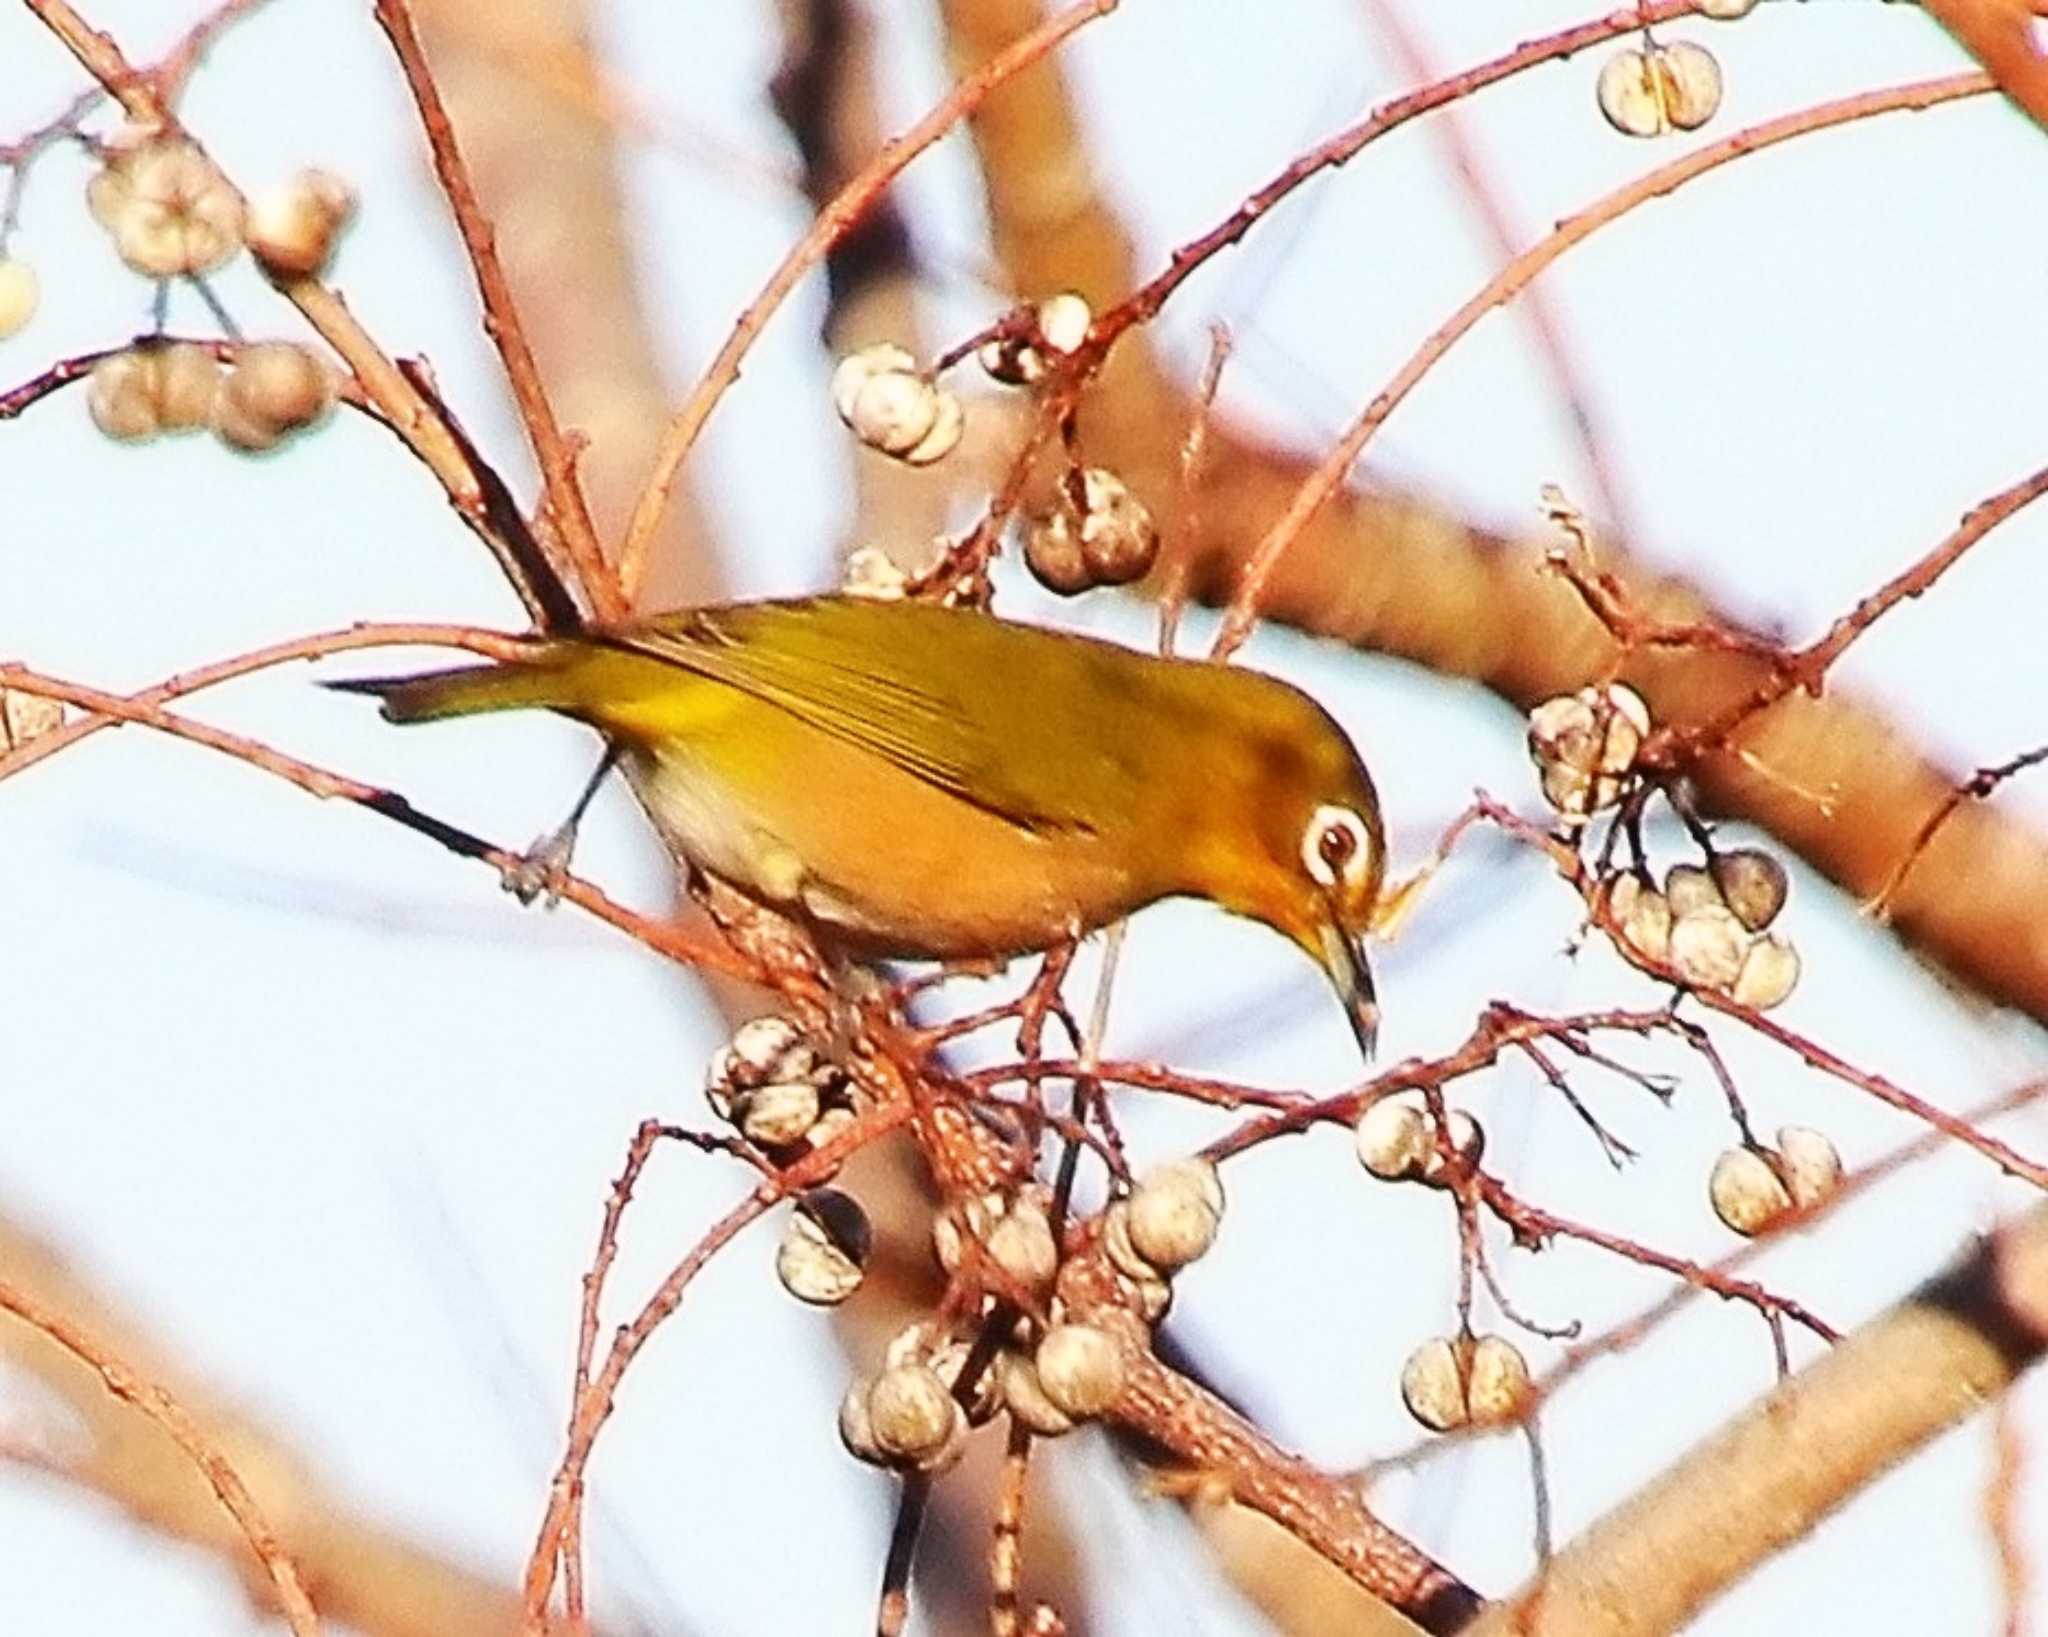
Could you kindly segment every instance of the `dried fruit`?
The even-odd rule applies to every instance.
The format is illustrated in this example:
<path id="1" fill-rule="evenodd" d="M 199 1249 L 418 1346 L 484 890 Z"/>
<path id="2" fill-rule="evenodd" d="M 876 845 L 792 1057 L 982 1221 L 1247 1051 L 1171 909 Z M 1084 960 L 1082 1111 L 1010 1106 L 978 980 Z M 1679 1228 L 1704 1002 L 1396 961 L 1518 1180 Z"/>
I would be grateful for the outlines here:
<path id="1" fill-rule="evenodd" d="M 1087 1324 L 1063 1323 L 1052 1326 L 1041 1339 L 1034 1355 L 1035 1371 L 1046 1398 L 1065 1415 L 1077 1420 L 1090 1418 L 1109 1408 L 1122 1393 L 1126 1375 L 1124 1355 L 1116 1339 L 1104 1330 Z"/>
<path id="2" fill-rule="evenodd" d="M 1737 1003 L 1760 1010 L 1768 1010 L 1783 1002 L 1793 992 L 1801 972 L 1800 959 L 1792 944 L 1780 934 L 1773 933 L 1756 940 L 1746 953 L 1729 993 Z"/>
<path id="3" fill-rule="evenodd" d="M 354 192 L 344 180 L 324 170 L 306 169 L 258 197 L 251 205 L 244 228 L 244 241 L 265 271 L 278 279 L 289 279 L 317 274 L 325 268 L 337 237 L 351 219 L 357 206 Z"/>
<path id="4" fill-rule="evenodd" d="M 801 1197 L 787 1225 L 776 1258 L 777 1275 L 786 1289 L 798 1299 L 814 1305 L 831 1306 L 843 1301 L 859 1287 L 872 1243 L 872 1230 L 858 1202 L 833 1189 L 816 1189 Z"/>
<path id="5" fill-rule="evenodd" d="M 1711 876 L 1723 901 L 1748 930 L 1755 932 L 1768 927 L 1784 907 L 1789 888 L 1787 873 L 1779 860 L 1761 849 L 1746 848 L 1715 854 L 1710 865 Z"/>
<path id="6" fill-rule="evenodd" d="M 1803 1209 L 1814 1207 L 1832 1196 L 1841 1187 L 1843 1164 L 1837 1147 L 1823 1131 L 1801 1126 L 1785 1126 L 1777 1134 L 1783 1180 L 1793 1204 Z"/>
<path id="7" fill-rule="evenodd" d="M 1748 935 L 1730 911 L 1716 903 L 1698 907 L 1677 917 L 1670 933 L 1669 962 L 1686 984 L 1699 989 L 1725 990 L 1736 981 L 1748 951 Z"/>
<path id="8" fill-rule="evenodd" d="M 87 188 L 91 212 L 113 236 L 118 254 L 135 271 L 154 278 L 202 275 L 222 265 L 240 247 L 244 212 L 241 200 L 219 170 L 189 139 L 153 135 L 131 138 L 126 145 L 110 145 L 110 158 Z"/>
<path id="9" fill-rule="evenodd" d="M 0 257 L 0 339 L 5 339 L 21 331 L 31 319 L 39 303 L 39 279 L 30 264 L 12 258 Z"/>
<path id="10" fill-rule="evenodd" d="M 1127 1202 L 1127 1234 L 1132 1249 L 1154 1267 L 1168 1273 L 1198 1259 L 1213 1245 L 1220 1223 L 1224 1193 L 1214 1164 L 1204 1159 L 1189 1159 L 1162 1168 L 1140 1181 Z"/>
<path id="11" fill-rule="evenodd" d="M 1778 1171 L 1763 1154 L 1744 1146 L 1725 1150 L 1716 1160 L 1709 1178 L 1709 1198 L 1716 1215 L 1730 1229 L 1747 1237 L 1762 1231 L 1792 1207 L 1792 1196 Z"/>
<path id="12" fill-rule="evenodd" d="M 1603 114 L 1618 132 L 1637 137 L 1660 136 L 1673 129 L 1692 130 L 1704 125 L 1718 109 L 1722 93 L 1722 77 L 1717 59 L 1705 48 L 1687 41 L 1667 46 L 1651 43 L 1641 50 L 1631 48 L 1619 52 L 1604 65 L 1598 80 L 1597 100 Z"/>

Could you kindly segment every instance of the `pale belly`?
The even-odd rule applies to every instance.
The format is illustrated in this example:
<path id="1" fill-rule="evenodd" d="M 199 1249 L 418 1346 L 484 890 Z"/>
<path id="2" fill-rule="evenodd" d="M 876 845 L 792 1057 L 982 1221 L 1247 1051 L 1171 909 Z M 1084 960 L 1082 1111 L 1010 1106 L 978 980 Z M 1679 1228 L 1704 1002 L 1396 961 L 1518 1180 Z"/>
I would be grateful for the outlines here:
<path id="1" fill-rule="evenodd" d="M 718 755 L 718 766 L 739 768 L 738 776 L 713 777 L 706 773 L 703 749 L 629 754 L 629 773 L 668 845 L 695 864 L 778 909 L 815 923 L 857 952 L 911 958 L 972 958 L 1034 951 L 1124 916 L 1159 895 L 1136 887 L 1099 837 L 1072 831 L 1039 832 L 1015 825 L 845 744 L 794 724 L 762 730 L 759 722 L 745 756 Z"/>

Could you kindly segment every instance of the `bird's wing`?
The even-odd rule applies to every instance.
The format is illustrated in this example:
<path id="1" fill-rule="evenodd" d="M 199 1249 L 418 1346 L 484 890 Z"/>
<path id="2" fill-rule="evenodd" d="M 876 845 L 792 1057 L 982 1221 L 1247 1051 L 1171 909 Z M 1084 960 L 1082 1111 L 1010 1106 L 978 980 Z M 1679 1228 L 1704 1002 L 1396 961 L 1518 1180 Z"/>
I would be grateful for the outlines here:
<path id="1" fill-rule="evenodd" d="M 892 605 L 887 613 L 848 599 L 738 604 L 668 616 L 612 640 L 627 648 L 736 688 L 983 810 L 1034 829 L 1091 830 L 1086 810 L 1075 800 L 1072 743 L 1060 744 L 1043 695 L 1016 668 L 1032 663 L 1033 648 L 1013 628 L 991 618 L 921 605 Z"/>

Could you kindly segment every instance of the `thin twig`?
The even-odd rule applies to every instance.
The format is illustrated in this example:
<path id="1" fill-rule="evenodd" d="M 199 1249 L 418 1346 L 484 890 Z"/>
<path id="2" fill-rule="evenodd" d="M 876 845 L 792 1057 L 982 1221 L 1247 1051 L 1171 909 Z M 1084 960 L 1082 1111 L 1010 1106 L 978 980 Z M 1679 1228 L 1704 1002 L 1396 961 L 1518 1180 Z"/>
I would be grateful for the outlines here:
<path id="1" fill-rule="evenodd" d="M 0 1279 L 0 1304 L 98 1374 L 108 1391 L 160 1426 L 198 1469 L 261 1562 L 276 1591 L 282 1612 L 295 1637 L 318 1637 L 322 1626 L 295 1564 L 228 1459 L 170 1393 L 157 1383 L 139 1378 L 118 1356 L 69 1318 L 50 1309 L 9 1282 Z"/>
<path id="2" fill-rule="evenodd" d="M 1429 336 L 1357 418 L 1297 490 L 1288 507 L 1249 554 L 1212 652 L 1220 659 L 1235 651 L 1248 636 L 1267 582 L 1301 531 L 1338 489 L 1375 433 L 1419 382 L 1492 309 L 1505 303 L 1559 257 L 1632 209 L 1735 160 L 1792 139 L 1854 121 L 1897 111 L 1916 111 L 1991 91 L 1991 80 L 1983 73 L 1971 73 L 1863 93 L 1821 104 L 1746 129 L 1644 175 L 1559 223 L 1556 229 L 1500 271 Z"/>
<path id="3" fill-rule="evenodd" d="M 487 484 L 474 463 L 474 456 L 440 413 L 352 315 L 340 296 L 312 276 L 271 281 L 343 360 L 384 419 L 438 480 L 456 512 L 491 552 L 531 618 L 544 629 L 571 629 L 581 617 L 576 605 L 529 535 L 506 528 L 487 502 Z M 24 0 L 27 5 L 136 123 L 176 128 L 175 117 L 149 75 L 134 68 L 109 36 L 89 26 L 65 0 Z"/>
<path id="4" fill-rule="evenodd" d="M 484 215 L 433 74 L 415 30 L 406 0 L 376 0 L 374 16 L 392 45 L 417 108 L 431 152 L 435 173 L 457 223 L 483 306 L 485 331 L 496 347 L 541 473 L 547 506 L 585 594 L 601 623 L 616 623 L 627 610 L 610 566 L 605 562 L 578 473 L 575 447 L 561 429 L 497 254 L 494 229 Z"/>
<path id="5" fill-rule="evenodd" d="M 1119 0 L 1079 0 L 990 60 L 966 78 L 905 134 L 888 142 L 821 212 L 741 315 L 697 385 L 667 429 L 654 466 L 633 510 L 619 558 L 619 578 L 626 603 L 632 605 L 645 570 L 647 555 L 683 462 L 718 400 L 738 376 L 744 356 L 783 300 L 859 219 L 905 167 L 982 104 L 989 94 L 1051 51 L 1082 26 L 1114 10 Z"/>

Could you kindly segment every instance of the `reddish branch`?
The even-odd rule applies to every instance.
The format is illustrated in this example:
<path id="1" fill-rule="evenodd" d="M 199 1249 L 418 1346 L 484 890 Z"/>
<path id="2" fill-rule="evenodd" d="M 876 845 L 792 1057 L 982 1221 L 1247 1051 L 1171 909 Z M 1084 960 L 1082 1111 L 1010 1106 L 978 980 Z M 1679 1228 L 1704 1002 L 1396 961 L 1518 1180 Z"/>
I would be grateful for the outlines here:
<path id="1" fill-rule="evenodd" d="M 1338 490 L 1369 441 L 1416 385 L 1488 312 L 1509 300 L 1564 253 L 1641 204 L 1670 193 L 1698 177 L 1749 154 L 1807 134 L 1886 113 L 1921 110 L 1993 89 L 1987 75 L 1973 73 L 1859 94 L 1818 105 L 1746 129 L 1652 171 L 1560 222 L 1555 230 L 1502 269 L 1423 342 L 1300 485 L 1288 507 L 1248 555 L 1239 584 L 1218 633 L 1214 651 L 1220 656 L 1233 652 L 1250 633 L 1268 580 L 1303 529 Z"/>
<path id="2" fill-rule="evenodd" d="M 776 309 L 801 280 L 867 212 L 895 178 L 911 162 L 981 104 L 990 93 L 1053 50 L 1080 27 L 1114 10 L 1119 0 L 1078 0 L 966 77 L 920 121 L 890 143 L 824 207 L 746 309 L 667 430 L 655 465 L 636 505 L 620 555 L 620 579 L 630 605 L 644 571 L 646 555 L 683 462 L 717 402 L 739 374 L 743 358 Z"/>
<path id="3" fill-rule="evenodd" d="M 2048 745 L 2039 746 L 2005 762 L 1977 769 L 1968 779 L 1957 785 L 1927 817 L 1903 858 L 1868 904 L 1869 913 L 1878 920 L 1888 919 L 1893 902 L 1909 874 L 1945 824 L 1966 801 L 1987 799 L 2005 781 L 2048 760 Z"/>
<path id="4" fill-rule="evenodd" d="M 559 424 L 496 251 L 494 230 L 484 215 L 437 86 L 426 61 L 405 0 L 376 0 L 375 18 L 391 42 L 416 105 L 438 179 L 459 228 L 483 306 L 485 331 L 494 342 L 542 475 L 546 508 L 591 606 L 602 624 L 618 621 L 628 606 L 602 553 L 577 470 L 576 448 Z"/>
<path id="5" fill-rule="evenodd" d="M 228 1459 L 176 1400 L 159 1384 L 140 1378 L 119 1357 L 70 1318 L 51 1309 L 7 1281 L 0 1281 L 0 1304 L 98 1374 L 110 1394 L 127 1403 L 161 1427 L 200 1472 L 261 1563 L 275 1589 L 281 1611 L 295 1637 L 318 1637 L 321 1625 L 298 1570 Z"/>
<path id="6" fill-rule="evenodd" d="M 272 282 L 344 361 L 376 410 L 439 481 L 458 515 L 492 554 L 530 616 L 544 627 L 574 623 L 577 611 L 550 565 L 539 556 L 516 516 L 508 518 L 493 493 L 503 485 L 479 463 L 451 420 L 378 345 L 335 292 L 315 278 L 301 277 Z M 150 73 L 134 69 L 111 38 L 87 24 L 65 0 L 26 0 L 27 5 L 137 124 L 177 128 L 176 118 Z"/>
<path id="7" fill-rule="evenodd" d="M 66 703 L 113 721 L 141 725 L 222 753 L 282 779 L 318 798 L 347 800 L 431 840 L 458 856 L 474 859 L 494 869 L 508 886 L 523 883 L 532 870 L 529 857 L 494 845 L 419 810 L 400 794 L 314 765 L 248 737 L 197 722 L 148 702 L 147 694 L 122 696 L 49 677 L 18 665 L 0 664 L 0 686 Z M 550 885 L 555 894 L 620 929 L 654 951 L 673 960 L 749 980 L 759 980 L 762 971 L 722 941 L 671 920 L 648 917 L 619 904 L 589 882 L 564 874 Z M 35 748 L 36 740 L 12 753 L 19 758 Z"/>

